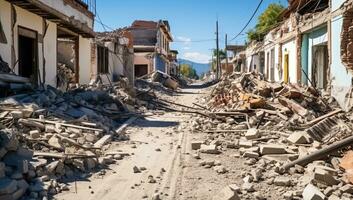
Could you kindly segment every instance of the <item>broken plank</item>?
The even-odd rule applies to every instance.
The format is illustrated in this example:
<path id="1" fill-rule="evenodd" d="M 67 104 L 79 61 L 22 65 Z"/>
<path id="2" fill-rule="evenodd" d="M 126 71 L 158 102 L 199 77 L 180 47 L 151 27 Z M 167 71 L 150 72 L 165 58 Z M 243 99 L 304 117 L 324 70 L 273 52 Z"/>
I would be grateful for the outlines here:
<path id="1" fill-rule="evenodd" d="M 59 124 L 66 127 L 69 127 L 81 129 L 95 131 L 101 132 L 105 131 L 103 129 L 99 129 L 93 128 L 82 126 L 70 124 L 64 123 L 53 121 L 48 120 L 34 119 L 30 119 L 28 120 L 39 122 L 51 124 Z"/>
<path id="2" fill-rule="evenodd" d="M 314 119 L 306 124 L 304 125 L 306 126 L 310 126 L 315 124 L 327 118 L 335 115 L 343 111 L 341 110 L 343 109 L 339 109 L 335 110 L 331 112 L 321 116 L 315 119 Z"/>
<path id="3" fill-rule="evenodd" d="M 102 148 L 107 142 L 108 144 L 109 140 L 110 142 L 113 135 L 111 134 L 107 134 L 109 135 L 105 135 L 96 142 L 93 146 L 96 148 Z M 132 117 L 130 118 L 121 125 L 123 126 L 120 126 L 116 131 L 115 129 L 115 134 L 119 134 L 128 126 L 134 122 L 137 118 L 138 117 Z"/>

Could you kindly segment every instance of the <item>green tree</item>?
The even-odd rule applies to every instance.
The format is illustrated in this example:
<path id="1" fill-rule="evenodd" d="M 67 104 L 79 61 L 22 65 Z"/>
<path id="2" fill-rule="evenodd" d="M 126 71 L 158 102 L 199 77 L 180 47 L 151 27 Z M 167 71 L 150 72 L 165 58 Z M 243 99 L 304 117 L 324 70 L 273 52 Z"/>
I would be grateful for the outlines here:
<path id="1" fill-rule="evenodd" d="M 283 12 L 284 8 L 281 4 L 275 3 L 271 3 L 268 7 L 258 18 L 258 20 L 256 26 L 247 33 L 249 42 L 254 40 L 259 41 L 263 40 L 264 36 L 280 21 L 280 14 Z"/>
<path id="2" fill-rule="evenodd" d="M 211 65 L 212 63 L 212 70 L 215 71 L 216 71 L 216 67 L 217 59 L 216 61 L 217 57 L 217 49 L 214 49 L 213 52 L 213 59 Z M 220 49 L 219 52 L 220 62 L 224 59 L 226 58 L 226 52 L 224 50 Z"/>
<path id="3" fill-rule="evenodd" d="M 199 78 L 196 71 L 191 65 L 187 64 L 181 64 L 180 67 L 180 72 L 183 76 L 194 79 L 198 79 Z"/>

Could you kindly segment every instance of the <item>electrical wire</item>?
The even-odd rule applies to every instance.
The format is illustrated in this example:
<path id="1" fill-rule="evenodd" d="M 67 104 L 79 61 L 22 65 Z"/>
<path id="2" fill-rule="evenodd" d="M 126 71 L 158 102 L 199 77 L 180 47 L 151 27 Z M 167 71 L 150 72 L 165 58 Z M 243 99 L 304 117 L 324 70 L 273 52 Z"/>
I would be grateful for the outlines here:
<path id="1" fill-rule="evenodd" d="M 234 40 L 240 35 L 242 34 L 242 33 L 247 27 L 255 16 L 260 7 L 263 2 L 263 0 L 260 0 L 260 1 L 257 7 L 249 20 L 243 28 L 235 37 L 230 40 L 230 42 Z"/>

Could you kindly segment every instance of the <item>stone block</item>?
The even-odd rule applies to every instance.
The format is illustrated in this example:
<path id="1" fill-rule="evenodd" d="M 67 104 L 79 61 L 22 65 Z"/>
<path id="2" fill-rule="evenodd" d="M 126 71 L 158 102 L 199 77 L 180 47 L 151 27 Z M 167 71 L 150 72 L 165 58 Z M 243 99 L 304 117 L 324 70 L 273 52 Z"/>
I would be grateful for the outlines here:
<path id="1" fill-rule="evenodd" d="M 201 141 L 192 141 L 191 144 L 191 149 L 193 150 L 197 150 L 201 148 L 201 145 L 204 143 Z"/>
<path id="2" fill-rule="evenodd" d="M 216 145 L 206 145 L 202 144 L 200 150 L 201 153 L 214 154 L 219 154 L 222 153 L 218 150 Z"/>
<path id="3" fill-rule="evenodd" d="M 250 140 L 259 138 L 260 137 L 260 133 L 258 129 L 252 128 L 250 130 L 249 128 L 245 134 L 246 139 Z"/>
<path id="4" fill-rule="evenodd" d="M 217 193 L 212 199 L 213 200 L 240 200 L 240 199 L 237 193 L 234 191 L 228 186 L 226 187 Z"/>
<path id="5" fill-rule="evenodd" d="M 2 178 L 4 179 L 0 179 L 0 195 L 12 194 L 13 193 L 17 190 L 17 182 L 14 180 L 7 178 Z"/>
<path id="6" fill-rule="evenodd" d="M 287 139 L 287 140 L 293 144 L 306 144 L 310 143 L 310 137 L 305 131 L 301 131 L 299 132 L 295 132 L 290 135 Z"/>
<path id="7" fill-rule="evenodd" d="M 287 153 L 286 150 L 285 146 L 284 145 L 272 144 L 267 144 L 265 145 L 260 145 L 260 152 L 262 155 L 275 154 L 283 154 Z"/>
<path id="8" fill-rule="evenodd" d="M 314 179 L 329 186 L 336 185 L 340 182 L 334 178 L 329 172 L 323 169 L 319 168 L 315 168 L 314 177 Z"/>
<path id="9" fill-rule="evenodd" d="M 292 183 L 290 178 L 286 177 L 276 177 L 274 180 L 274 184 L 277 186 L 291 186 Z"/>
<path id="10" fill-rule="evenodd" d="M 323 200 L 325 199 L 325 195 L 315 186 L 311 184 L 308 184 L 304 189 L 302 195 L 303 196 L 303 200 Z"/>

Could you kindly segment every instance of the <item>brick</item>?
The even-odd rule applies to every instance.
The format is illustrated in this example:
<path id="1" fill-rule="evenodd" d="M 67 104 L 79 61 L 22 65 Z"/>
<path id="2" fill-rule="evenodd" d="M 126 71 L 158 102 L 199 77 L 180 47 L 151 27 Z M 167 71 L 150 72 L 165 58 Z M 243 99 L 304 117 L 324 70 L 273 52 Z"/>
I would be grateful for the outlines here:
<path id="1" fill-rule="evenodd" d="M 311 184 L 308 184 L 303 191 L 302 196 L 303 196 L 303 200 L 323 200 L 325 199 L 325 195 L 315 186 Z"/>
<path id="2" fill-rule="evenodd" d="M 267 144 L 265 145 L 260 145 L 260 152 L 262 155 L 273 154 L 283 154 L 287 153 L 284 145 L 272 144 Z"/>
<path id="3" fill-rule="evenodd" d="M 193 150 L 197 150 L 201 148 L 201 145 L 204 143 L 201 141 L 192 141 L 191 144 L 191 149 Z"/>
<path id="4" fill-rule="evenodd" d="M 245 134 L 246 139 L 250 140 L 259 138 L 260 137 L 260 133 L 258 129 L 252 128 L 250 130 L 249 128 Z"/>
<path id="5" fill-rule="evenodd" d="M 237 193 L 234 191 L 228 186 L 226 187 L 217 193 L 212 199 L 213 200 L 240 200 L 240 199 Z"/>

